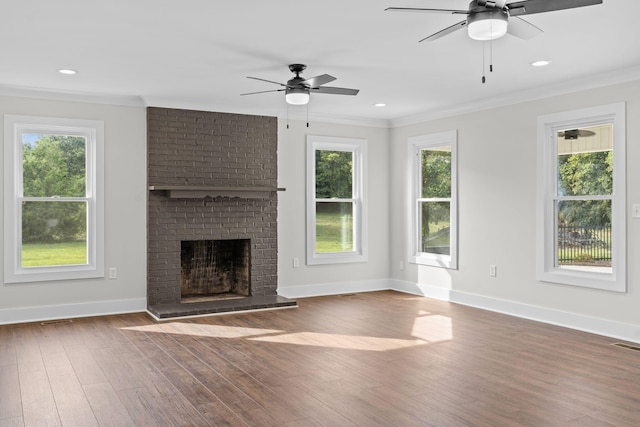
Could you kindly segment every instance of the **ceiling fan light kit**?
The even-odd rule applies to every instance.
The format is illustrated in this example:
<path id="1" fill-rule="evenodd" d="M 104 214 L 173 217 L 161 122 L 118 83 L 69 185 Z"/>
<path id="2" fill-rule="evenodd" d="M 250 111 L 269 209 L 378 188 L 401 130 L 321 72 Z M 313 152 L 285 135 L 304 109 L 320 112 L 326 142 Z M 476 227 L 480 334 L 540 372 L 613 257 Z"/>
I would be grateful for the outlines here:
<path id="1" fill-rule="evenodd" d="M 468 34 L 470 38 L 481 41 L 494 40 L 504 36 L 507 32 L 508 22 L 508 13 L 503 10 L 498 11 L 491 11 L 472 14 L 467 18 L 467 24 Z"/>
<path id="2" fill-rule="evenodd" d="M 310 96 L 308 90 L 300 88 L 292 88 L 286 90 L 285 98 L 287 103 L 291 105 L 304 105 L 308 103 Z"/>

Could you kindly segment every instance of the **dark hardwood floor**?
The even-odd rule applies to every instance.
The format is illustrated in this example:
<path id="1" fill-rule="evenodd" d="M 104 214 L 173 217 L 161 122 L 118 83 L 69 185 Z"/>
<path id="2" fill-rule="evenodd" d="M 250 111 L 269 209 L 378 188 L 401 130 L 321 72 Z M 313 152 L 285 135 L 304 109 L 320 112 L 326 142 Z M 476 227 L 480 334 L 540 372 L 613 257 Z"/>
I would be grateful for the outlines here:
<path id="1" fill-rule="evenodd" d="M 300 308 L 167 321 L 157 324 L 144 313 L 74 320 L 66 323 L 34 324 L 0 326 L 0 426 L 172 426 L 176 425 L 295 426 L 640 426 L 640 352 L 612 345 L 616 340 L 430 299 L 393 292 L 379 292 L 298 300 Z"/>

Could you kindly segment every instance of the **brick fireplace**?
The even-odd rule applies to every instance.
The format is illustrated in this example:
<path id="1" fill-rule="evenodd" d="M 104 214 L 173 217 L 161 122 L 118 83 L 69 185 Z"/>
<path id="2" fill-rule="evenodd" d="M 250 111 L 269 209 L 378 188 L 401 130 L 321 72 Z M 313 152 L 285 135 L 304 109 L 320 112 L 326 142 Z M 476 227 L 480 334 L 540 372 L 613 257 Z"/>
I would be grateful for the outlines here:
<path id="1" fill-rule="evenodd" d="M 277 118 L 151 107 L 147 109 L 148 166 L 148 210 L 147 214 L 148 254 L 148 310 L 158 318 L 163 318 L 234 311 L 295 306 L 296 302 L 277 295 L 277 190 L 277 162 Z M 234 251 L 246 256 L 246 266 L 234 265 L 230 260 Z M 184 253 L 189 262 L 198 263 L 196 267 L 185 267 Z M 203 251 L 202 260 L 196 260 L 196 250 Z M 232 241 L 244 241 L 235 250 Z M 213 251 L 215 247 L 224 248 L 217 256 Z M 212 264 L 208 266 L 199 265 L 207 260 Z M 237 272 L 246 267 L 246 274 Z M 185 291 L 185 279 L 190 282 Z M 241 283 L 243 274 L 247 283 Z"/>

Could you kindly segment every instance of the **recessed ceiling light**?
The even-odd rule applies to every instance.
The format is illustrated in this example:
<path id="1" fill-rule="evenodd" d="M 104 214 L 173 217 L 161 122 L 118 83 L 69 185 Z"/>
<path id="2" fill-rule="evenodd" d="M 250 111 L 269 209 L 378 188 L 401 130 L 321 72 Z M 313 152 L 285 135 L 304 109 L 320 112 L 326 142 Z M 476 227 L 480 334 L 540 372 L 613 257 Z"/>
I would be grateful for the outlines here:
<path id="1" fill-rule="evenodd" d="M 531 62 L 531 65 L 534 67 L 543 67 L 548 65 L 552 62 L 551 61 L 545 60 L 539 60 L 537 61 Z"/>
<path id="2" fill-rule="evenodd" d="M 386 103 L 375 103 L 374 106 L 377 107 L 385 107 L 386 105 Z"/>
<path id="3" fill-rule="evenodd" d="M 62 74 L 69 75 L 73 75 L 77 73 L 77 71 L 72 69 L 59 69 L 58 72 Z"/>

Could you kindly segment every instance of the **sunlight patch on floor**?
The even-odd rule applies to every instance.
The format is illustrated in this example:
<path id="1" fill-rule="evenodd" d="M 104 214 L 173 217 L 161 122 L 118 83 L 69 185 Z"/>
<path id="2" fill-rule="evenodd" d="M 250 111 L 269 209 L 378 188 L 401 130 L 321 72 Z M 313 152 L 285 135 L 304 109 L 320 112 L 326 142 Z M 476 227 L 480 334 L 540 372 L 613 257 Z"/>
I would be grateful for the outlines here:
<path id="1" fill-rule="evenodd" d="M 236 326 L 214 325 L 184 322 L 167 322 L 156 324 L 127 327 L 122 329 L 148 333 L 163 333 L 227 339 L 247 339 L 253 341 L 282 344 L 324 347 L 338 349 L 344 349 L 370 351 L 387 351 L 414 347 L 437 342 L 452 340 L 452 326 L 450 318 L 438 315 L 434 315 L 424 311 L 420 311 L 414 320 L 410 334 L 410 338 L 399 338 L 368 336 L 306 331 L 298 332 L 288 332 L 284 330 Z"/>
<path id="2" fill-rule="evenodd" d="M 439 315 L 428 315 L 418 317 L 415 319 L 411 335 L 417 338 L 430 342 L 434 342 L 447 341 L 453 339 L 452 323 L 451 318 Z"/>
<path id="3" fill-rule="evenodd" d="M 404 339 L 377 337 L 346 335 L 330 333 L 306 332 L 293 333 L 249 338 L 253 341 L 269 342 L 285 344 L 326 347 L 341 349 L 345 349 L 371 351 L 386 351 L 414 347 L 420 345 L 428 344 L 428 342 L 420 339 Z"/>
<path id="4" fill-rule="evenodd" d="M 123 328 L 123 329 L 144 332 L 169 333 L 206 337 L 225 338 L 243 338 L 274 334 L 279 334 L 285 332 L 281 330 L 230 326 L 197 324 L 176 322 L 169 322 L 152 325 L 147 325 Z"/>

